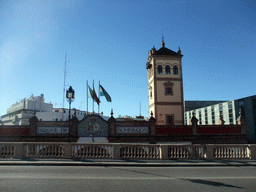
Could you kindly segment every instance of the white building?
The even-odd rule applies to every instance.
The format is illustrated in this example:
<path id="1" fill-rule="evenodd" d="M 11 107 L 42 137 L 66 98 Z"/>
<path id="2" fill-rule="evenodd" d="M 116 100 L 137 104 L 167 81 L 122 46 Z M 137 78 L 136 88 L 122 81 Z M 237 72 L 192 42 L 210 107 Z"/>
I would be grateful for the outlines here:
<path id="1" fill-rule="evenodd" d="M 37 117 L 39 121 L 68 121 L 69 119 L 69 109 L 64 108 L 53 108 L 51 112 L 36 112 L 36 117 Z M 71 109 L 70 111 L 70 115 L 71 119 L 74 115 L 75 112 L 77 117 L 79 121 L 83 119 L 86 115 L 93 114 L 93 113 L 85 111 L 81 111 L 77 109 Z M 104 116 L 101 114 L 99 115 L 101 115 L 103 119 L 107 121 L 109 117 Z"/>
<path id="2" fill-rule="evenodd" d="M 39 96 L 34 97 L 34 95 L 32 95 L 27 99 L 25 98 L 14 104 L 9 108 L 7 110 L 7 114 L 1 116 L 1 121 L 3 125 L 29 125 L 29 120 L 33 115 L 34 111 L 47 112 L 51 112 L 53 108 L 53 105 L 50 103 L 45 103 L 44 100 L 44 95 L 42 94 Z"/>
<path id="3" fill-rule="evenodd" d="M 29 125 L 29 120 L 34 114 L 35 111 L 36 113 L 36 117 L 37 117 L 39 121 L 68 121 L 69 119 L 69 109 L 64 108 L 53 108 L 53 104 L 44 102 L 44 96 L 42 93 L 41 96 L 36 96 L 36 97 L 32 95 L 27 99 L 25 98 L 14 104 L 9 108 L 7 110 L 7 114 L 3 115 L 0 120 L 1 124 L 6 125 Z M 87 114 L 92 114 L 91 112 L 76 110 L 78 109 L 72 109 L 71 108 L 70 113 L 71 118 L 73 117 L 75 112 L 77 117 L 79 121 L 83 119 Z M 109 117 L 104 116 L 100 114 L 101 115 L 103 119 L 107 121 Z"/>

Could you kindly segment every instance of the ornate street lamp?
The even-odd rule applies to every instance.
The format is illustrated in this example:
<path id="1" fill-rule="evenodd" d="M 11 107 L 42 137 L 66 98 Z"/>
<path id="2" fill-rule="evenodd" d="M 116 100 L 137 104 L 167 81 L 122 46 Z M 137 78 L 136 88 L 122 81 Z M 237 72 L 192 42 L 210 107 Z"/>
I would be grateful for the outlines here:
<path id="1" fill-rule="evenodd" d="M 69 142 L 71 142 L 71 135 L 70 130 L 71 132 L 70 126 L 70 122 L 71 118 L 70 114 L 71 106 L 71 102 L 73 102 L 75 97 L 75 92 L 72 87 L 71 85 L 67 91 L 66 89 L 66 98 L 69 103 Z"/>

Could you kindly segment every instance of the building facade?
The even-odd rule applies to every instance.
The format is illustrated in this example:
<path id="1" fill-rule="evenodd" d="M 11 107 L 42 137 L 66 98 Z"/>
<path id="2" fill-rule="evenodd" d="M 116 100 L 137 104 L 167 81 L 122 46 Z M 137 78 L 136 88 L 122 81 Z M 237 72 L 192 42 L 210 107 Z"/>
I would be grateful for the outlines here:
<path id="1" fill-rule="evenodd" d="M 188 111 L 196 109 L 201 108 L 208 106 L 209 106 L 225 102 L 227 101 L 209 101 L 205 100 L 207 101 L 185 101 L 185 111 Z"/>
<path id="2" fill-rule="evenodd" d="M 1 124 L 6 125 L 29 125 L 29 120 L 36 112 L 36 117 L 37 117 L 39 121 L 68 121 L 69 119 L 69 109 L 64 108 L 53 108 L 53 104 L 49 103 L 45 103 L 44 95 L 42 94 L 39 96 L 35 96 L 31 95 L 28 99 L 25 98 L 14 104 L 9 108 L 7 110 L 7 114 L 1 116 Z M 94 114 L 89 112 L 75 109 L 71 109 L 70 112 L 70 117 L 72 118 L 76 112 L 76 117 L 80 120 L 81 120 L 87 115 Z M 106 117 L 101 114 L 100 115 L 106 120 L 110 117 Z"/>
<path id="3" fill-rule="evenodd" d="M 53 108 L 51 112 L 36 112 L 36 117 L 37 117 L 39 121 L 68 121 L 69 119 L 69 109 L 65 108 Z M 93 113 L 85 111 L 83 111 L 76 109 L 71 109 L 70 111 L 70 115 L 71 119 L 76 113 L 76 118 L 77 116 L 78 120 L 82 120 L 86 115 L 93 114 Z M 109 117 L 105 117 L 102 115 L 103 118 L 107 118 Z"/>
<path id="4" fill-rule="evenodd" d="M 183 125 L 184 121 L 183 87 L 182 72 L 182 57 L 180 49 L 176 52 L 173 51 L 165 47 L 164 41 L 162 41 L 162 47 L 157 51 L 154 46 L 149 52 L 149 56 L 147 62 L 146 67 L 148 71 L 148 85 L 149 107 L 149 116 L 151 116 L 151 112 L 156 120 L 158 125 Z"/>
<path id="5" fill-rule="evenodd" d="M 251 96 L 235 100 L 223 102 L 216 104 L 199 108 L 191 110 L 186 111 L 184 116 L 186 125 L 189 125 L 189 121 L 195 112 L 195 116 L 198 120 L 198 124 L 201 125 L 215 125 L 219 124 L 219 121 L 220 117 L 225 121 L 224 125 L 232 125 L 232 124 L 236 125 L 237 123 L 237 119 L 239 116 L 239 110 L 242 106 L 243 108 L 247 126 L 247 132 L 248 140 L 251 144 L 256 142 L 256 130 L 255 132 L 256 126 L 256 95 Z M 199 101 L 195 101 L 194 100 L 195 103 Z M 192 103 L 194 101 L 189 102 Z"/>
<path id="6" fill-rule="evenodd" d="M 54 106 L 50 103 L 45 103 L 44 96 L 42 93 L 40 96 L 36 96 L 32 95 L 27 99 L 25 98 L 14 104 L 9 108 L 7 110 L 7 114 L 1 116 L 1 121 L 3 125 L 29 125 L 29 120 L 33 115 L 34 111 L 47 112 L 51 112 L 53 107 Z"/>

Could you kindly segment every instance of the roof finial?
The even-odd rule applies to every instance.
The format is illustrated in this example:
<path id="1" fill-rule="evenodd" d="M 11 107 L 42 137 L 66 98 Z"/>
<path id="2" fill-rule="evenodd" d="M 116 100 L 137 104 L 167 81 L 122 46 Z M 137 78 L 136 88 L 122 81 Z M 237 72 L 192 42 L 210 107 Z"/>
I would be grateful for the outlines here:
<path id="1" fill-rule="evenodd" d="M 113 107 L 111 110 L 111 117 L 113 117 Z"/>
<path id="2" fill-rule="evenodd" d="M 162 36 L 162 47 L 165 47 L 164 38 L 163 33 Z"/>
<path id="3" fill-rule="evenodd" d="M 177 53 L 180 54 L 181 54 L 180 46 L 179 45 Z"/>

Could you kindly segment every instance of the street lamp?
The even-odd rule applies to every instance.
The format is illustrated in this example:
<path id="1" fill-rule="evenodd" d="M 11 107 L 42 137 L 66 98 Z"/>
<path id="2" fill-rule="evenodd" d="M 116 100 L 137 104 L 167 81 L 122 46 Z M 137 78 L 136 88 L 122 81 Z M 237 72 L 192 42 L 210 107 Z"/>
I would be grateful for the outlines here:
<path id="1" fill-rule="evenodd" d="M 72 87 L 71 85 L 67 91 L 66 89 L 66 98 L 69 103 L 69 142 L 71 142 L 71 135 L 70 130 L 71 132 L 70 126 L 70 122 L 71 118 L 70 114 L 71 106 L 71 102 L 73 102 L 75 97 L 75 92 Z"/>

